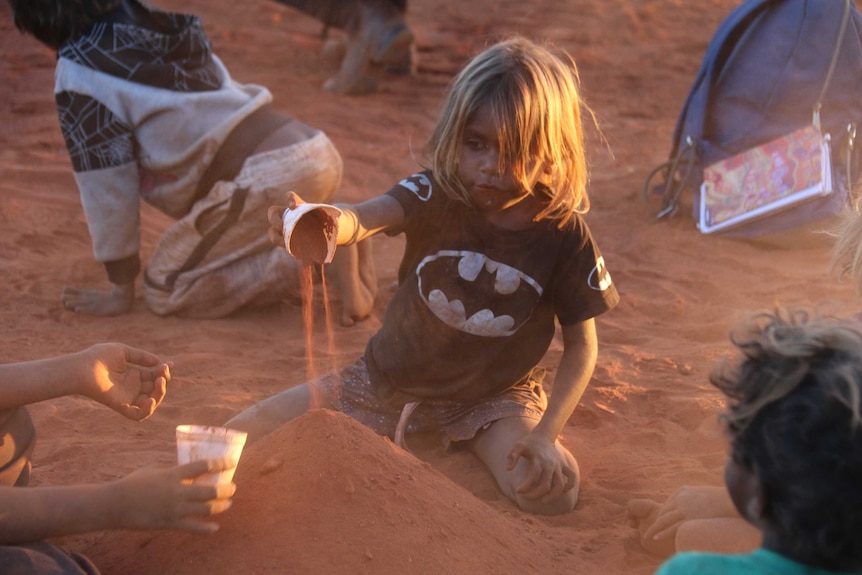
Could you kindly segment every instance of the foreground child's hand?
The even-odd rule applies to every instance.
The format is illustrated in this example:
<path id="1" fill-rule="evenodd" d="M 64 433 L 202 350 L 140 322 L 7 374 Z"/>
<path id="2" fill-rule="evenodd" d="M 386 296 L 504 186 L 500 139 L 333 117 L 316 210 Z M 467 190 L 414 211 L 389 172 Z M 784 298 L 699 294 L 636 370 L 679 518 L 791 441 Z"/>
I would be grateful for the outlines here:
<path id="1" fill-rule="evenodd" d="M 235 466 L 237 462 L 226 459 L 198 460 L 187 464 L 168 468 L 148 468 L 136 471 L 112 484 L 117 527 L 141 530 L 163 528 L 170 528 L 212 533 L 218 529 L 218 524 L 203 519 L 227 510 L 237 487 L 233 483 L 217 485 L 192 483 L 192 479 L 203 474 L 221 471 Z"/>
<path id="2" fill-rule="evenodd" d="M 690 520 L 697 519 L 738 516 L 731 500 L 724 486 L 683 486 L 671 495 L 657 511 L 653 521 L 642 534 L 644 539 L 651 540 L 673 539 L 681 524 Z M 629 513 L 634 515 L 639 504 L 635 500 L 629 503 Z"/>
<path id="3" fill-rule="evenodd" d="M 274 205 L 269 207 L 267 211 L 267 216 L 270 226 L 268 230 L 268 236 L 271 243 L 276 246 L 284 248 L 284 227 L 283 216 L 286 209 L 294 209 L 300 205 L 306 203 L 303 199 L 294 192 L 288 192 L 285 197 L 286 205 Z"/>
<path id="4" fill-rule="evenodd" d="M 514 445 L 507 459 L 508 470 L 513 470 L 520 458 L 524 458 L 528 464 L 528 478 L 520 485 L 515 487 L 515 491 L 527 499 L 534 500 L 540 500 L 544 503 L 549 503 L 557 499 L 561 494 L 574 488 L 577 484 L 577 472 L 566 460 L 562 458 L 555 442 L 539 434 L 529 433 Z"/>
<path id="5" fill-rule="evenodd" d="M 73 287 L 65 287 L 62 293 L 61 298 L 64 308 L 72 312 L 100 316 L 115 316 L 127 313 L 133 306 L 135 294 L 133 282 L 129 284 L 114 284 L 111 290 L 107 291 L 78 289 Z"/>
<path id="6" fill-rule="evenodd" d="M 79 363 L 79 375 L 75 378 L 79 383 L 74 392 L 83 395 L 107 406 L 130 419 L 140 421 L 150 416 L 161 403 L 165 396 L 167 384 L 170 380 L 170 365 L 161 361 L 157 355 L 134 347 L 116 343 L 96 344 L 74 356 Z"/>

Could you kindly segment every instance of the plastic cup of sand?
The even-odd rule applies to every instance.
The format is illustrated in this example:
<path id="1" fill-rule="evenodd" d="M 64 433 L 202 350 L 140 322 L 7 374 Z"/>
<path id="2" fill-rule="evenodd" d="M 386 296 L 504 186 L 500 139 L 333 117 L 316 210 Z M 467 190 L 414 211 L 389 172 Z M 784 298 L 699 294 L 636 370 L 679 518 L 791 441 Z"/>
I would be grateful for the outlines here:
<path id="1" fill-rule="evenodd" d="M 247 433 L 222 427 L 195 425 L 179 425 L 176 429 L 178 463 L 182 464 L 203 459 L 210 459 L 227 457 L 238 463 L 239 459 L 247 438 Z M 195 479 L 195 483 L 223 484 L 232 482 L 236 466 L 221 472 L 206 474 Z"/>
<path id="2" fill-rule="evenodd" d="M 339 208 L 326 204 L 304 203 L 293 209 L 286 209 L 283 214 L 283 227 L 284 241 L 288 252 L 295 258 L 306 264 L 317 263 L 330 263 L 335 253 L 338 231 L 338 219 L 342 212 Z"/>

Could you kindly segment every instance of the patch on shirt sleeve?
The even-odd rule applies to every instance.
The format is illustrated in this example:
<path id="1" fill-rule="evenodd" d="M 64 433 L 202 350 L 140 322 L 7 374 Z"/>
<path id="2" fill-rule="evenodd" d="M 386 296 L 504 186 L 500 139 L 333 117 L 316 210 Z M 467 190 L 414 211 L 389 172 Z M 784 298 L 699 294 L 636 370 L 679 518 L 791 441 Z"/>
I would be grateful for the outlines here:
<path id="1" fill-rule="evenodd" d="M 72 163 L 75 172 L 85 172 L 124 165 L 134 161 L 134 147 L 133 136 L 129 126 L 119 121 L 113 113 L 99 101 L 91 97 L 72 92 L 61 92 L 56 95 L 56 99 L 60 125 Z"/>
<path id="2" fill-rule="evenodd" d="M 604 291 L 611 287 L 613 284 L 610 274 L 606 268 L 604 260 L 602 256 L 599 256 L 596 261 L 596 266 L 591 271 L 588 278 L 588 284 L 591 289 L 598 291 Z"/>
<path id="3" fill-rule="evenodd" d="M 426 174 L 422 173 L 417 173 L 400 181 L 398 185 L 413 193 L 420 201 L 427 201 L 431 198 L 432 192 L 432 185 L 430 180 Z"/>

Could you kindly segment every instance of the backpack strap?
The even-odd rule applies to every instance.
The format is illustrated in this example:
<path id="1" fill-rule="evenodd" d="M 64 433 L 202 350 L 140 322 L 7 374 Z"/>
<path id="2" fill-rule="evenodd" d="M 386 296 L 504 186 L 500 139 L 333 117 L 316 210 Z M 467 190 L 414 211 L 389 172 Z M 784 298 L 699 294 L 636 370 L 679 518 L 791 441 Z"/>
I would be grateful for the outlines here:
<path id="1" fill-rule="evenodd" d="M 684 138 L 690 136 L 695 139 L 700 139 L 703 135 L 706 113 L 699 114 L 700 121 L 691 127 L 686 134 L 682 133 L 685 127 L 689 109 L 708 110 L 711 92 L 709 89 L 699 90 L 701 85 L 714 85 L 739 40 L 755 20 L 765 11 L 783 0 L 748 0 L 735 9 L 719 26 L 708 46 L 703 60 L 678 119 L 673 136 L 674 147 L 671 152 L 672 156 L 676 154 L 680 145 Z"/>
<path id="2" fill-rule="evenodd" d="M 814 116 L 813 120 L 816 126 L 820 126 L 820 112 L 824 98 L 831 80 L 838 61 L 843 40 L 849 21 L 851 4 L 851 0 L 845 0 L 844 13 L 843 11 L 842 20 L 828 70 L 824 82 L 822 89 L 814 106 Z"/>
<path id="3" fill-rule="evenodd" d="M 672 139 L 673 145 L 668 161 L 655 168 L 645 180 L 643 191 L 644 200 L 648 203 L 654 191 L 651 182 L 660 173 L 665 184 L 658 186 L 658 193 L 662 196 L 661 207 L 656 214 L 656 218 L 671 217 L 676 213 L 682 193 L 689 185 L 689 181 L 700 162 L 700 152 L 699 143 L 703 135 L 707 110 L 711 93 L 707 86 L 713 85 L 722 71 L 727 60 L 745 31 L 764 12 L 782 0 L 747 0 L 731 12 L 722 22 L 710 41 L 700 67 L 678 118 Z M 693 123 L 689 115 L 690 110 L 701 110 L 692 116 L 698 119 Z"/>

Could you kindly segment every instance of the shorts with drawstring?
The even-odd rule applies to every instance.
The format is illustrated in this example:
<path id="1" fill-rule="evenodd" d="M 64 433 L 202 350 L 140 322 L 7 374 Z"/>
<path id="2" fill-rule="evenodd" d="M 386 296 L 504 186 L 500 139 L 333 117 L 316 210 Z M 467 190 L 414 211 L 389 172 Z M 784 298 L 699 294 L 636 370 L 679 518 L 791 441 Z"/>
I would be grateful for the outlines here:
<path id="1" fill-rule="evenodd" d="M 404 414 L 408 415 L 405 429 L 406 433 L 440 433 L 444 446 L 448 448 L 451 444 L 472 439 L 479 432 L 498 420 L 509 417 L 523 417 L 540 420 L 547 407 L 547 397 L 542 387 L 545 370 L 537 367 L 518 384 L 497 395 L 475 401 L 458 401 L 434 399 L 423 399 L 397 391 L 391 398 L 383 399 L 377 395 L 372 387 L 364 358 L 360 358 L 350 366 L 323 376 L 310 383 L 312 390 L 334 409 L 346 414 L 378 433 L 394 439 L 399 422 Z M 404 407 L 419 402 L 412 412 Z"/>

